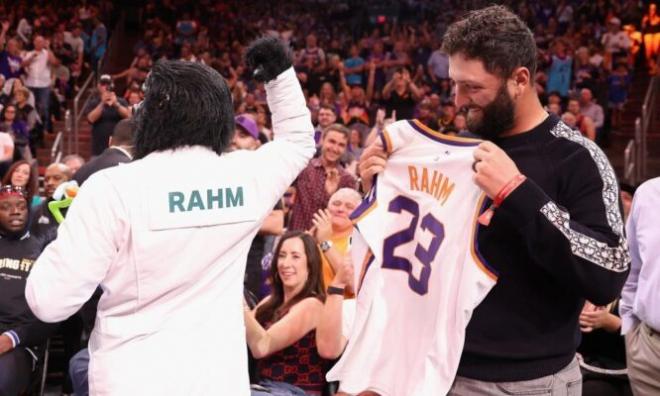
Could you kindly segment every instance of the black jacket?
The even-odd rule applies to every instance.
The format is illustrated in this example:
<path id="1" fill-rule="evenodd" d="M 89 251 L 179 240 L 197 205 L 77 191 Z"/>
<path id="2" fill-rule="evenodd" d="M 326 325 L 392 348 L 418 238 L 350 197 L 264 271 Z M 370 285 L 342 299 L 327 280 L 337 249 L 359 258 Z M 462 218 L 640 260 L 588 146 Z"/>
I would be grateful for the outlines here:
<path id="1" fill-rule="evenodd" d="M 116 166 L 121 163 L 126 163 L 131 161 L 130 157 L 126 155 L 123 151 L 114 147 L 110 147 L 97 157 L 85 164 L 74 174 L 73 178 L 78 184 L 80 186 L 94 173 L 104 169 Z"/>

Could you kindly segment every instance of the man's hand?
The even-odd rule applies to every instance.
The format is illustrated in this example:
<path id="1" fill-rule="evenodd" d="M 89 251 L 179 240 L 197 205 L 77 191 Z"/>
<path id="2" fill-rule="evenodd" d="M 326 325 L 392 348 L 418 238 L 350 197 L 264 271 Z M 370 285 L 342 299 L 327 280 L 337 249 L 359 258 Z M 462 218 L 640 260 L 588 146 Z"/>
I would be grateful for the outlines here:
<path id="1" fill-rule="evenodd" d="M 383 171 L 386 165 L 387 158 L 387 154 L 384 149 L 380 139 L 377 139 L 365 149 L 360 158 L 360 162 L 358 166 L 358 170 L 362 183 L 363 191 L 368 191 L 372 185 L 374 175 L 375 175 Z"/>
<path id="2" fill-rule="evenodd" d="M 0 335 L 0 355 L 10 351 L 14 348 L 13 345 L 12 341 L 9 336 L 5 335 Z"/>
<path id="3" fill-rule="evenodd" d="M 109 101 L 110 106 L 117 106 L 118 104 L 118 102 L 117 97 L 115 92 L 110 92 L 110 96 Z"/>
<path id="4" fill-rule="evenodd" d="M 379 108 L 376 113 L 376 126 L 381 129 L 384 127 L 384 122 L 386 117 L 386 113 L 385 109 Z"/>
<path id="5" fill-rule="evenodd" d="M 6 20 L 2 22 L 2 32 L 5 33 L 9 30 L 10 24 L 11 23 L 7 20 Z"/>
<path id="6" fill-rule="evenodd" d="M 326 175 L 325 186 L 326 192 L 330 195 L 334 194 L 337 190 L 339 186 L 340 178 L 339 172 L 337 168 L 334 168 L 326 170 Z"/>
<path id="7" fill-rule="evenodd" d="M 111 100 L 111 92 L 103 92 L 101 96 L 101 100 L 104 104 L 109 105 L 109 104 Z"/>
<path id="8" fill-rule="evenodd" d="M 474 153 L 475 163 L 474 168 L 475 172 L 474 179 L 475 184 L 483 190 L 487 194 L 489 198 L 494 199 L 499 192 L 516 176 L 521 173 L 511 158 L 501 149 L 491 142 L 483 142 L 477 148 Z"/>
<path id="9" fill-rule="evenodd" d="M 312 234 L 318 243 L 330 240 L 332 236 L 333 232 L 332 228 L 331 215 L 327 209 L 322 209 L 313 215 L 312 224 L 313 222 L 313 232 Z"/>

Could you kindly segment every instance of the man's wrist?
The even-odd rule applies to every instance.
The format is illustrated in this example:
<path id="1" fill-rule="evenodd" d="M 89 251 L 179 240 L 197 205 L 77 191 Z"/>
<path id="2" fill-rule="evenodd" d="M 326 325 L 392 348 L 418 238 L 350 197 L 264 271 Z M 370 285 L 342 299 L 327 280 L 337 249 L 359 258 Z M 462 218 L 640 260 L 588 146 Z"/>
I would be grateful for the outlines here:
<path id="1" fill-rule="evenodd" d="M 20 340 L 18 336 L 12 329 L 1 334 L 0 335 L 3 336 L 8 337 L 11 342 L 13 348 L 14 348 L 19 344 Z"/>

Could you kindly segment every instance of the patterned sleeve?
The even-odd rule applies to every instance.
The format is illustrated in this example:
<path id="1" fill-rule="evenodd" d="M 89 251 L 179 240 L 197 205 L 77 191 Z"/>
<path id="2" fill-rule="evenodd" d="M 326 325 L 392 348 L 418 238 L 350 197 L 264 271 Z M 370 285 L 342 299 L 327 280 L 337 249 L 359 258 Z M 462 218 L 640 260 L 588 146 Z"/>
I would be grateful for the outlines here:
<path id="1" fill-rule="evenodd" d="M 503 215 L 520 230 L 520 235 L 525 241 L 533 263 L 540 266 L 560 279 L 578 294 L 597 305 L 606 305 L 618 297 L 626 279 L 631 261 L 624 233 L 619 204 L 619 192 L 615 174 L 604 154 L 596 145 L 559 123 L 551 132 L 558 137 L 570 140 L 582 146 L 566 158 L 555 160 L 559 163 L 557 172 L 561 173 L 562 193 L 554 201 L 534 181 L 529 178 L 504 201 L 501 207 Z"/>

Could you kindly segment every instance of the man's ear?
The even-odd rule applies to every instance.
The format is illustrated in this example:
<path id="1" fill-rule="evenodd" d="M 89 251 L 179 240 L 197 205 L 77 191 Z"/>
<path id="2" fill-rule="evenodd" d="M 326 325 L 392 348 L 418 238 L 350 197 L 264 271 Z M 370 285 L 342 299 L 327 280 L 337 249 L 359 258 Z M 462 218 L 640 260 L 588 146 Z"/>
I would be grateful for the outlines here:
<path id="1" fill-rule="evenodd" d="M 531 79 L 531 74 L 528 68 L 524 67 L 517 67 L 513 72 L 511 76 L 514 86 L 514 96 L 517 97 L 523 94 L 524 92 L 532 87 L 534 83 Z"/>

